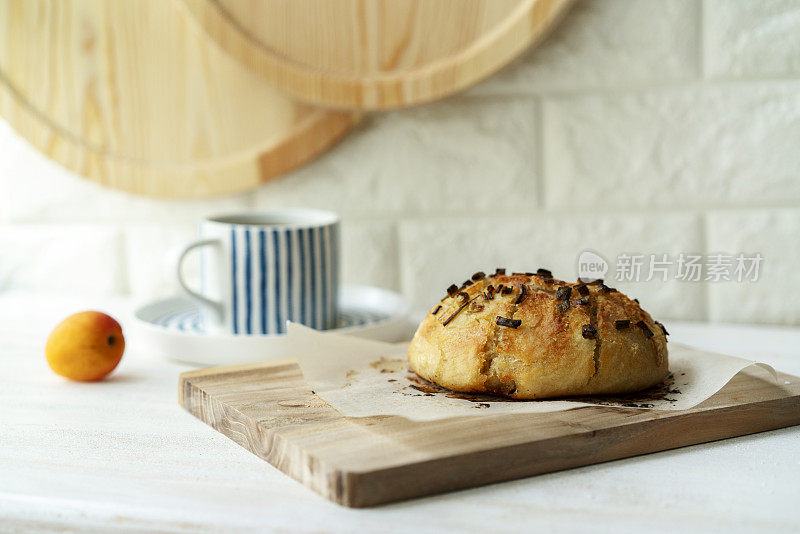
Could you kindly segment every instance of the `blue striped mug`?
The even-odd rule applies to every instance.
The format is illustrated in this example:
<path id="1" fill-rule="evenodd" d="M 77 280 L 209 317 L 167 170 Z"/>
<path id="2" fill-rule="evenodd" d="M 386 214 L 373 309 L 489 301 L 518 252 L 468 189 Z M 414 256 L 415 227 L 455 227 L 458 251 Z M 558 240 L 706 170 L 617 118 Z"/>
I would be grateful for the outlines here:
<path id="1" fill-rule="evenodd" d="M 333 212 L 305 209 L 278 209 L 257 213 L 212 217 L 200 222 L 200 239 L 185 246 L 179 257 L 177 268 L 178 281 L 186 294 L 200 305 L 209 330 L 240 335 L 284 334 L 287 319 L 317 329 L 328 329 L 337 325 L 337 306 L 339 282 L 339 217 Z M 195 249 L 201 249 L 201 287 L 198 292 L 190 288 L 184 279 L 182 265 L 188 254 Z"/>

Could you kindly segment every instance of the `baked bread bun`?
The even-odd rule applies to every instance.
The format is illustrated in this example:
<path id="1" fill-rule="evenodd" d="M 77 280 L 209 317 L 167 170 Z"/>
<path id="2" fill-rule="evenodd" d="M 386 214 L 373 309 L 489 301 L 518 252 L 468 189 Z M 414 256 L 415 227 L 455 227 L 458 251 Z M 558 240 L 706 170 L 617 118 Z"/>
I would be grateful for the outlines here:
<path id="1" fill-rule="evenodd" d="M 502 268 L 488 277 L 479 272 L 459 287 L 451 286 L 446 297 L 430 311 L 418 328 L 408 352 L 411 369 L 421 377 L 453 391 L 499 395 L 520 399 L 533 399 L 594 394 L 620 394 L 638 391 L 662 382 L 668 374 L 668 363 L 665 328 L 640 307 L 638 302 L 599 281 L 588 283 L 568 283 L 553 279 L 549 271 L 541 269 L 535 273 L 515 273 L 507 276 Z"/>

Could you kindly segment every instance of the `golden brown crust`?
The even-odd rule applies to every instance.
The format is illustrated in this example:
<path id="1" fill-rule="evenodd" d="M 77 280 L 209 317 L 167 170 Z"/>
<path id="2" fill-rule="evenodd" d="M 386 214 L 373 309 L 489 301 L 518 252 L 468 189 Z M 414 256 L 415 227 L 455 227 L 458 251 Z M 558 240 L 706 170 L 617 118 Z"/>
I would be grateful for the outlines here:
<path id="1" fill-rule="evenodd" d="M 528 399 L 591 394 L 615 394 L 639 391 L 663 381 L 668 373 L 668 363 L 665 332 L 637 303 L 623 294 L 600 283 L 568 283 L 553 279 L 545 272 L 539 275 L 529 273 L 499 274 L 481 277 L 455 290 L 432 309 L 419 326 L 408 351 L 411 368 L 420 376 L 454 391 L 497 394 L 519 399 Z M 614 323 L 619 320 L 628 320 L 630 326 L 619 328 Z"/>

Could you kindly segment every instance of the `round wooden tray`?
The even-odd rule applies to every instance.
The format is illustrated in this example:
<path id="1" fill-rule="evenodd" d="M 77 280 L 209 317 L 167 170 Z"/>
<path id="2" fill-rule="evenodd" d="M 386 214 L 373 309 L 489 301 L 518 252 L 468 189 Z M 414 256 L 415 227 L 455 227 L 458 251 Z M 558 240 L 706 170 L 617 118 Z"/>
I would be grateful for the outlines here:
<path id="1" fill-rule="evenodd" d="M 0 0 L 0 113 L 35 146 L 64 166 L 104 185 L 143 194 L 168 197 L 224 194 L 251 188 L 314 157 L 350 130 L 358 118 L 352 113 L 332 112 L 292 101 L 220 49 L 197 24 L 179 0 L 147 0 L 125 1 L 89 0 L 66 2 L 52 0 Z"/>
<path id="2" fill-rule="evenodd" d="M 308 102 L 338 108 L 363 109 L 384 109 L 416 104 L 436 99 L 470 86 L 494 72 L 547 33 L 566 11 L 573 0 L 184 0 L 211 37 L 236 58 L 290 95 Z"/>

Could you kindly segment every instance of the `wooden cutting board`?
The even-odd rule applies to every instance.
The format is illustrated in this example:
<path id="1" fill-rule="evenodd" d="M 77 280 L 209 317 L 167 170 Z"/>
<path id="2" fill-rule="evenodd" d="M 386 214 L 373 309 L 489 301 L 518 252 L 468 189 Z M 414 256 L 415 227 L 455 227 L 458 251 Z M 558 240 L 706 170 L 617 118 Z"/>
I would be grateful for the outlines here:
<path id="1" fill-rule="evenodd" d="M 566 11 L 573 0 L 184 0 L 211 37 L 234 57 L 290 95 L 308 102 L 339 108 L 384 109 L 421 103 L 439 98 L 470 86 L 499 69 L 527 47 L 547 34 Z"/>
<path id="2" fill-rule="evenodd" d="M 586 407 L 558 413 L 502 416 L 481 416 L 420 423 L 393 416 L 346 419 L 310 391 L 295 360 L 271 362 L 212 368 L 183 373 L 180 378 L 179 401 L 184 408 L 243 447 L 332 501 L 347 506 L 362 507 L 487 484 L 800 424 L 800 378 L 779 373 L 777 385 L 753 368 L 742 371 L 715 395 L 691 410 L 673 412 L 603 407 Z"/>
<path id="3" fill-rule="evenodd" d="M 70 169 L 104 185 L 153 196 L 184 197 L 229 193 L 254 187 L 314 157 L 344 135 L 356 123 L 356 115 L 326 111 L 292 101 L 220 49 L 199 26 L 180 0 L 0 0 L 0 113 L 23 136 L 46 155 Z"/>

